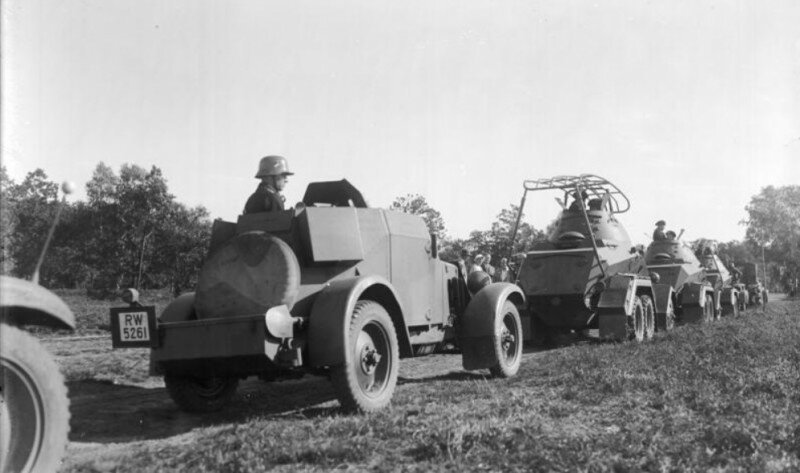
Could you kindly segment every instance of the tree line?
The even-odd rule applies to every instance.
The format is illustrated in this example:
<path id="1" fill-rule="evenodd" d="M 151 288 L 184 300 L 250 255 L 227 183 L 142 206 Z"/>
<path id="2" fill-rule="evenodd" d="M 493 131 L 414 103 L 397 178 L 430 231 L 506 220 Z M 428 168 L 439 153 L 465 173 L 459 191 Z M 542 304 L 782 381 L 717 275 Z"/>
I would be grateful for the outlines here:
<path id="1" fill-rule="evenodd" d="M 92 295 L 109 296 L 122 287 L 153 288 L 171 288 L 175 294 L 193 288 L 208 247 L 211 225 L 208 211 L 202 206 L 190 208 L 176 201 L 161 170 L 154 166 L 148 170 L 133 164 L 123 164 L 117 173 L 101 161 L 86 186 L 86 201 L 59 201 L 58 186 L 40 169 L 31 172 L 18 184 L 0 167 L 0 273 L 26 278 L 32 274 L 58 205 L 62 205 L 62 215 L 40 273 L 40 282 L 47 287 L 85 288 Z M 714 245 L 725 264 L 766 261 L 772 290 L 786 290 L 800 278 L 800 186 L 770 187 L 763 188 L 747 205 L 746 233 L 743 241 L 718 242 L 701 238 L 690 243 L 697 252 L 706 246 Z M 439 237 L 441 259 L 455 261 L 463 248 L 472 253 L 490 254 L 496 259 L 523 253 L 545 238 L 551 229 L 536 229 L 522 218 L 514 242 L 510 238 L 520 208 L 513 203 L 498 213 L 494 221 L 482 230 L 473 230 L 467 238 L 455 238 L 447 234 L 444 217 L 419 194 L 409 194 L 396 198 L 388 208 L 422 216 L 431 232 Z"/>

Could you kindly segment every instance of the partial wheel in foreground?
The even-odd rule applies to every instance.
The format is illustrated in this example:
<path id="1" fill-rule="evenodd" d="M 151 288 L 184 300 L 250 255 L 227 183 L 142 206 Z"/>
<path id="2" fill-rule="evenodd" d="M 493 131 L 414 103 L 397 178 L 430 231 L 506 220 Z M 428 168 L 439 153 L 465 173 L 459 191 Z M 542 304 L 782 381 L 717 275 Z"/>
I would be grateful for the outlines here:
<path id="1" fill-rule="evenodd" d="M 644 323 L 644 331 L 643 335 L 645 340 L 650 340 L 653 338 L 655 331 L 655 309 L 652 298 L 647 295 L 640 296 L 642 304 Z"/>
<path id="2" fill-rule="evenodd" d="M 56 471 L 65 449 L 69 430 L 69 403 L 62 375 L 48 352 L 27 332 L 6 324 L 0 324 L 0 432 L 0 472 L 23 472 Z"/>
<path id="3" fill-rule="evenodd" d="M 521 361 L 523 344 L 522 326 L 519 313 L 515 305 L 510 301 L 506 300 L 500 313 L 496 314 L 495 326 L 494 343 L 495 354 L 498 361 L 496 365 L 490 368 L 491 374 L 496 377 L 502 377 L 507 378 L 515 375 L 519 369 Z"/>
<path id="4" fill-rule="evenodd" d="M 634 302 L 633 312 L 627 319 L 627 324 L 628 340 L 634 340 L 641 343 L 645 338 L 645 314 L 643 305 L 640 296 L 636 296 Z"/>
<path id="5" fill-rule="evenodd" d="M 390 403 L 397 381 L 399 366 L 399 351 L 396 331 L 388 313 L 379 303 L 372 301 L 358 301 L 350 319 L 348 339 L 344 364 L 331 368 L 331 379 L 338 399 L 343 408 L 348 411 L 372 412 L 382 409 Z"/>
<path id="6" fill-rule="evenodd" d="M 218 411 L 228 404 L 234 395 L 238 386 L 238 379 L 218 377 L 200 378 L 183 376 L 167 375 L 164 379 L 168 393 L 175 403 L 185 411 L 201 413 Z"/>

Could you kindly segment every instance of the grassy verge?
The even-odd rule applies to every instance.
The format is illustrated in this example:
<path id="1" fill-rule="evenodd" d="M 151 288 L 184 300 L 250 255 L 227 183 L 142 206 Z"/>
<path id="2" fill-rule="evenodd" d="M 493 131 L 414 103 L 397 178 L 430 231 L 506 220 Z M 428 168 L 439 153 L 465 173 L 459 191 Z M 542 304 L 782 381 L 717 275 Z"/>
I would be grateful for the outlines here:
<path id="1" fill-rule="evenodd" d="M 757 312 L 705 326 L 682 327 L 647 344 L 589 344 L 527 355 L 518 377 L 508 380 L 492 380 L 464 373 L 401 384 L 389 409 L 374 415 L 345 415 L 330 409 L 309 408 L 290 415 L 260 416 L 256 412 L 245 424 L 222 424 L 194 431 L 191 442 L 144 442 L 106 456 L 67 466 L 69 471 L 91 471 L 111 469 L 115 471 L 256 471 L 269 468 L 282 470 L 346 468 L 380 470 L 679 471 L 798 471 L 800 467 L 800 315 L 799 302 L 772 303 L 765 314 Z"/>

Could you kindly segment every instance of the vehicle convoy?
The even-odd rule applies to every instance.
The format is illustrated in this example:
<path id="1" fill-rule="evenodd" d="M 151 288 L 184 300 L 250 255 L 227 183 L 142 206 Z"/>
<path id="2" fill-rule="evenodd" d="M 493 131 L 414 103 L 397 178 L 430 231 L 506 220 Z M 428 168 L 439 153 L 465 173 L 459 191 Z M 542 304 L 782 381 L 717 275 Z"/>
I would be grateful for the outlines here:
<path id="1" fill-rule="evenodd" d="M 40 326 L 57 329 L 74 330 L 76 320 L 71 310 L 59 297 L 38 284 L 39 270 L 63 206 L 59 205 L 31 281 L 0 275 L 0 472 L 47 472 L 56 471 L 64 454 L 69 432 L 69 402 L 63 378 L 53 358 L 34 336 L 25 330 L 23 326 Z M 73 186 L 67 182 L 61 186 L 65 194 L 72 192 Z"/>
<path id="2" fill-rule="evenodd" d="M 735 285 L 731 274 L 716 253 L 713 248 L 707 247 L 704 251 L 701 262 L 706 272 L 706 278 L 711 283 L 715 290 L 715 294 L 718 301 L 715 308 L 715 315 L 717 318 L 722 315 L 737 315 L 740 307 L 739 300 L 739 291 Z"/>
<path id="3" fill-rule="evenodd" d="M 494 376 L 512 377 L 519 368 L 522 351 L 522 329 L 517 307 L 525 304 L 522 292 L 512 283 L 482 283 L 471 280 L 472 293 L 457 266 L 438 259 L 437 243 L 420 216 L 368 207 L 359 191 L 346 180 L 310 183 L 301 204 L 290 210 L 240 215 L 237 222 L 214 221 L 209 252 L 199 276 L 196 292 L 178 296 L 157 318 L 153 307 L 139 306 L 133 291 L 126 293 L 130 307 L 111 308 L 113 347 L 146 346 L 151 348 L 151 374 L 163 375 L 169 395 L 181 408 L 191 411 L 220 410 L 233 396 L 239 380 L 254 375 L 268 381 L 311 373 L 329 375 L 340 404 L 348 410 L 375 411 L 389 404 L 397 382 L 399 359 L 431 353 L 444 342 L 456 342 L 462 352 L 463 367 L 468 370 L 489 369 Z"/>
<path id="4" fill-rule="evenodd" d="M 758 273 L 758 266 L 756 263 L 748 262 L 743 265 L 743 272 L 741 282 L 746 287 L 749 297 L 748 299 L 750 304 L 757 305 L 764 307 L 768 302 L 769 296 L 766 288 L 757 277 Z"/>
<path id="5" fill-rule="evenodd" d="M 545 179 L 523 181 L 524 190 L 512 238 L 513 242 L 523 211 L 528 193 L 549 190 L 563 191 L 563 200 L 557 199 L 561 207 L 561 211 L 547 240 L 537 244 L 527 253 L 521 265 L 517 280 L 527 299 L 527 310 L 523 312 L 526 338 L 540 344 L 557 331 L 599 329 L 600 338 L 620 341 L 631 340 L 641 341 L 652 337 L 655 331 L 654 308 L 660 304 L 656 297 L 642 257 L 632 245 L 629 236 L 615 215 L 628 211 L 630 204 L 628 198 L 611 182 L 597 175 L 583 174 L 576 176 L 561 176 Z"/>
<path id="6" fill-rule="evenodd" d="M 658 330 L 671 328 L 674 323 L 687 323 L 706 322 L 714 319 L 720 299 L 721 291 L 714 287 L 718 279 L 716 275 L 710 275 L 689 246 L 679 239 L 666 239 L 664 240 L 654 240 L 648 247 L 645 253 L 645 261 L 653 283 L 653 290 L 656 294 L 656 326 Z M 732 310 L 738 310 L 735 305 Z"/>

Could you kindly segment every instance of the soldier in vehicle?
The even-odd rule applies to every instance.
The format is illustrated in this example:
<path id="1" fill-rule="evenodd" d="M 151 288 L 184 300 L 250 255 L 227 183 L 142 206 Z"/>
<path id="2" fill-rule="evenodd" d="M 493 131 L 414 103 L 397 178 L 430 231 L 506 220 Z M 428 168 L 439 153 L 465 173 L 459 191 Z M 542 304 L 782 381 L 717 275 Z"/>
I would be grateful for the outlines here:
<path id="1" fill-rule="evenodd" d="M 671 240 L 671 241 L 675 240 L 677 235 L 676 234 L 674 231 L 670 230 L 669 229 L 666 233 L 666 239 Z"/>
<path id="2" fill-rule="evenodd" d="M 287 160 L 283 157 L 279 156 L 266 156 L 260 160 L 258 171 L 255 177 L 261 180 L 256 190 L 248 199 L 245 205 L 244 214 L 263 212 L 280 211 L 284 210 L 285 197 L 281 193 L 288 181 L 287 177 L 294 174 L 289 172 Z"/>
<path id="3" fill-rule="evenodd" d="M 662 241 L 668 239 L 664 231 L 666 224 L 665 220 L 659 220 L 656 224 L 656 228 L 653 233 L 653 241 Z"/>
<path id="4" fill-rule="evenodd" d="M 574 200 L 569 207 L 569 211 L 580 211 L 582 202 L 585 208 L 586 204 L 585 202 L 588 197 L 588 193 L 585 190 L 581 192 L 580 196 L 578 196 L 577 192 L 573 192 L 572 196 Z"/>

